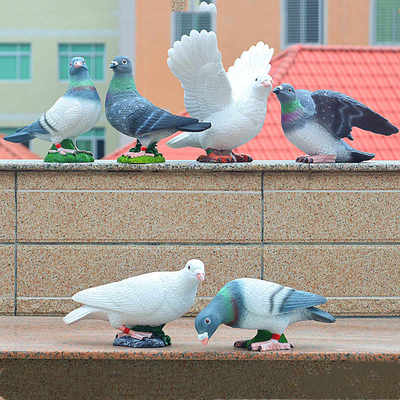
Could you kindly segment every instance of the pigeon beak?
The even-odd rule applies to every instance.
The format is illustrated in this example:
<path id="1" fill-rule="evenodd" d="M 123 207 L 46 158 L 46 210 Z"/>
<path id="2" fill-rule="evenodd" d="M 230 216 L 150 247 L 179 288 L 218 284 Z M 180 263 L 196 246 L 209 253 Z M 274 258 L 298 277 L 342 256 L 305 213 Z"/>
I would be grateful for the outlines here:
<path id="1" fill-rule="evenodd" d="M 203 273 L 198 273 L 197 272 L 196 277 L 201 283 L 202 280 L 203 282 L 205 278 L 205 274 Z"/>
<path id="2" fill-rule="evenodd" d="M 109 66 L 110 69 L 113 69 L 118 66 L 118 62 L 114 61 L 112 61 Z"/>
<path id="3" fill-rule="evenodd" d="M 83 62 L 81 61 L 76 61 L 74 64 L 74 68 L 79 68 L 83 66 Z"/>
<path id="4" fill-rule="evenodd" d="M 273 91 L 274 94 L 279 94 L 281 89 L 280 86 L 278 86 L 274 88 Z"/>
<path id="5" fill-rule="evenodd" d="M 265 80 L 260 84 L 263 86 L 267 88 L 273 87 L 272 86 L 273 82 L 271 78 Z"/>
<path id="6" fill-rule="evenodd" d="M 198 339 L 200 340 L 203 345 L 207 345 L 208 343 L 209 338 L 208 337 L 208 333 L 206 332 L 198 335 Z"/>

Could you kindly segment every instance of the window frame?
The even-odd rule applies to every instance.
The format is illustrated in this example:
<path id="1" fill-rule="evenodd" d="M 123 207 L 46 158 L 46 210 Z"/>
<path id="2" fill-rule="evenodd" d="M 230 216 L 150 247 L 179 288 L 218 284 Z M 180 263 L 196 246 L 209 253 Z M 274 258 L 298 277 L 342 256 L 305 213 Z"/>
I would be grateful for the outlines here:
<path id="1" fill-rule="evenodd" d="M 196 5 L 196 0 L 188 0 L 189 5 L 187 11 L 171 11 L 171 39 L 170 37 L 171 44 L 171 48 L 175 42 L 176 41 L 178 41 L 182 38 L 176 39 L 175 40 L 176 34 L 176 18 L 177 12 L 184 13 L 201 13 L 198 11 L 196 11 L 197 3 Z M 215 13 L 210 13 L 211 15 L 211 31 L 215 32 L 216 34 L 216 21 L 217 21 Z M 211 3 L 216 4 L 216 0 L 212 0 L 208 3 Z"/>
<path id="2" fill-rule="evenodd" d="M 72 45 L 88 45 L 92 46 L 99 45 L 103 45 L 104 47 L 102 56 L 103 60 L 103 79 L 96 79 L 91 73 L 90 76 L 91 80 L 96 81 L 94 82 L 104 83 L 106 79 L 106 43 L 102 42 L 100 43 L 94 42 L 90 43 L 86 42 L 85 43 L 69 42 L 58 42 L 57 44 L 58 56 L 57 54 L 58 62 L 57 77 L 60 82 L 68 82 L 69 79 L 60 79 L 60 70 L 61 66 L 60 61 L 61 56 L 67 56 L 69 60 L 73 57 L 80 56 L 87 58 L 89 53 L 89 57 L 96 57 L 96 53 L 95 50 L 91 50 L 91 52 L 83 52 L 79 54 L 70 50 L 70 47 L 67 52 L 60 52 L 60 46 L 63 45 L 71 46 Z"/>
<path id="3" fill-rule="evenodd" d="M 14 78 L 16 79 L 2 79 L 0 76 L 0 83 L 32 83 L 32 74 L 33 70 L 32 67 L 33 63 L 32 50 L 32 42 L 0 42 L 0 45 L 15 45 L 19 46 L 24 45 L 29 45 L 29 52 L 25 51 L 21 51 L 19 48 L 16 52 L 0 52 L 0 55 L 17 56 L 17 73 L 19 69 L 20 61 L 19 56 L 24 56 L 29 55 L 29 79 Z"/>
<path id="4" fill-rule="evenodd" d="M 369 19 L 370 27 L 370 34 L 369 41 L 370 45 L 377 46 L 390 46 L 388 47 L 396 46 L 400 46 L 400 40 L 397 42 L 378 42 L 377 39 L 377 26 L 376 22 L 377 12 L 377 0 L 370 0 L 370 21 Z"/>
<path id="5" fill-rule="evenodd" d="M 80 148 L 78 144 L 79 140 L 85 141 L 89 141 L 93 150 L 94 151 L 90 150 L 92 152 L 96 159 L 99 158 L 97 153 L 98 153 L 98 145 L 97 140 L 103 140 L 104 142 L 104 153 L 105 153 L 106 145 L 106 131 L 105 127 L 94 127 L 88 132 L 92 131 L 97 132 L 101 131 L 103 134 L 103 136 L 98 136 L 94 134 L 88 135 L 87 136 L 87 132 L 77 137 L 76 140 L 77 147 Z M 101 158 L 103 158 L 106 154 L 104 154 Z"/>
<path id="6" fill-rule="evenodd" d="M 287 0 L 280 0 L 281 20 L 281 35 L 280 33 L 281 48 L 284 49 L 293 45 L 299 44 L 310 45 L 321 45 L 326 43 L 327 31 L 327 20 L 328 22 L 327 13 L 328 8 L 327 5 L 327 0 L 319 0 L 320 10 L 320 24 L 319 30 L 321 41 L 317 42 L 301 42 L 288 44 L 287 41 L 288 18 L 287 7 Z"/>

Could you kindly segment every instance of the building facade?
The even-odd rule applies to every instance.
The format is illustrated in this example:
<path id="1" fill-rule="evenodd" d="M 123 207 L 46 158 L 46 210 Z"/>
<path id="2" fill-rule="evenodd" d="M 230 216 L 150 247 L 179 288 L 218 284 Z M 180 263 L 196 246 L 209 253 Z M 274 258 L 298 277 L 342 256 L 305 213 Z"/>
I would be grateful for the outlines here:
<path id="1" fill-rule="evenodd" d="M 134 4 L 129 0 L 71 0 L 64 2 L 49 0 L 19 0 L 1 8 L 0 20 L 0 132 L 6 134 L 35 120 L 42 112 L 47 110 L 65 91 L 68 85 L 68 64 L 72 56 L 81 55 L 86 58 L 93 81 L 103 101 L 111 75 L 108 65 L 114 56 L 122 53 L 132 57 L 134 53 Z M 111 128 L 103 113 L 95 128 L 79 138 L 79 146 L 84 149 L 90 149 L 99 158 L 124 143 L 124 137 Z M 49 143 L 34 138 L 29 145 L 32 151 L 43 156 L 49 147 Z"/>

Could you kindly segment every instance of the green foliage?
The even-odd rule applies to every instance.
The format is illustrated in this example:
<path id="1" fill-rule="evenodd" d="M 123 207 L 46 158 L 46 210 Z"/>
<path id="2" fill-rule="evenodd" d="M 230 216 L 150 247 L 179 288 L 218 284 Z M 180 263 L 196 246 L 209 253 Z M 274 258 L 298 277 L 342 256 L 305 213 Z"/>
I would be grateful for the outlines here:
<path id="1" fill-rule="evenodd" d="M 94 162 L 94 158 L 92 154 L 81 152 L 77 149 L 74 143 L 71 139 L 66 139 L 61 142 L 61 146 L 65 149 L 76 150 L 76 154 L 72 154 L 68 153 L 64 155 L 57 152 L 53 153 L 48 153 L 44 159 L 44 162 L 63 163 L 81 163 Z M 56 146 L 53 144 L 49 150 L 56 150 Z"/>

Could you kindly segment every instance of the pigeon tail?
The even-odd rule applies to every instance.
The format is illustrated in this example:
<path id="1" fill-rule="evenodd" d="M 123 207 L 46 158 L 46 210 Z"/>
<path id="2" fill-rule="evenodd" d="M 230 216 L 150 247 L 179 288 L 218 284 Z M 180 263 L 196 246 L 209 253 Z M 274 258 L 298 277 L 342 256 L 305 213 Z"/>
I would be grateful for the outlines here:
<path id="1" fill-rule="evenodd" d="M 329 313 L 315 307 L 310 307 L 306 309 L 306 311 L 308 319 L 320 322 L 328 323 L 332 323 L 336 321 L 336 319 L 330 314 Z"/>
<path id="2" fill-rule="evenodd" d="M 375 154 L 371 153 L 364 152 L 356 150 L 352 150 L 354 151 L 351 151 L 350 156 L 347 162 L 359 163 L 360 162 L 369 160 L 375 157 Z"/>
<path id="3" fill-rule="evenodd" d="M 183 131 L 188 132 L 200 132 L 210 128 L 211 127 L 211 123 L 207 122 L 196 122 L 198 123 L 193 123 L 188 125 L 180 126 L 178 128 Z"/>
<path id="4" fill-rule="evenodd" d="M 196 135 L 189 132 L 185 133 L 183 133 L 173 138 L 166 143 L 169 147 L 173 148 L 194 147 L 198 148 L 202 148 L 202 147 L 199 140 L 199 135 Z"/>
<path id="5" fill-rule="evenodd" d="M 67 324 L 71 324 L 85 317 L 95 311 L 93 308 L 84 305 L 72 311 L 63 318 L 63 321 Z"/>
<path id="6" fill-rule="evenodd" d="M 36 134 L 44 135 L 45 134 L 49 134 L 48 132 L 43 129 L 38 120 L 33 123 L 32 124 L 19 129 L 16 132 L 4 137 L 4 140 L 11 142 L 17 143 L 21 143 L 26 142 L 36 137 Z"/>

